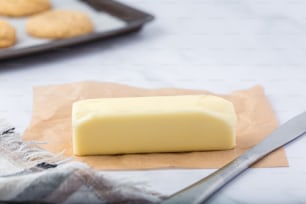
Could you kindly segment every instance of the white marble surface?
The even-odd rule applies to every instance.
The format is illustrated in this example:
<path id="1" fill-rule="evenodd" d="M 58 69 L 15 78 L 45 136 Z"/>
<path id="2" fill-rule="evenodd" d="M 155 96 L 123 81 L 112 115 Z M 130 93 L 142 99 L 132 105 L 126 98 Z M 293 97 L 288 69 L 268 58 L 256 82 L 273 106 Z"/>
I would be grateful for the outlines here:
<path id="1" fill-rule="evenodd" d="M 298 113 L 304 111 L 306 106 L 306 72 L 305 68 L 306 44 L 306 0 L 196 0 L 183 1 L 167 0 L 124 0 L 126 2 L 155 14 L 156 20 L 139 33 L 106 42 L 91 43 L 76 49 L 66 49 L 32 58 L 22 59 L 6 62 L 0 62 L 0 117 L 4 117 L 17 126 L 21 133 L 29 123 L 31 114 L 32 87 L 37 85 L 54 84 L 86 80 L 110 81 L 145 87 L 175 87 L 204 89 L 224 93 L 260 84 L 264 86 L 281 123 Z M 280 168 L 250 169 L 216 195 L 210 202 L 215 203 L 306 203 L 306 135 L 286 147 L 290 168 Z M 185 170 L 166 170 L 119 172 L 107 172 L 114 176 L 146 182 L 148 187 L 168 195 L 208 174 L 214 170 Z"/>

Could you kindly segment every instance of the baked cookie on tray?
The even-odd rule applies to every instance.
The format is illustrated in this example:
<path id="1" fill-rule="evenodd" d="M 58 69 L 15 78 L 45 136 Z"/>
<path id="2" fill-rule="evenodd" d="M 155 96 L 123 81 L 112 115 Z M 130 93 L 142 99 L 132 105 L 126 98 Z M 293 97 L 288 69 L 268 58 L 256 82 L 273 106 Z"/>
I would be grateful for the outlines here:
<path id="1" fill-rule="evenodd" d="M 0 20 L 0 48 L 5 48 L 13 46 L 16 42 L 16 31 L 14 27 L 7 22 L 2 20 Z"/>
<path id="2" fill-rule="evenodd" d="M 49 0 L 0 0 L 0 15 L 15 17 L 18 17 L 27 16 L 39 13 L 43 11 L 49 10 L 51 8 L 51 4 Z"/>
<path id="3" fill-rule="evenodd" d="M 62 10 L 53 10 L 51 11 L 44 12 L 31 17 L 27 21 L 26 26 L 26 30 L 29 35 L 40 38 L 57 39 L 71 38 L 72 37 L 83 35 L 93 32 L 94 28 L 93 24 L 89 16 L 84 13 L 78 11 Z"/>

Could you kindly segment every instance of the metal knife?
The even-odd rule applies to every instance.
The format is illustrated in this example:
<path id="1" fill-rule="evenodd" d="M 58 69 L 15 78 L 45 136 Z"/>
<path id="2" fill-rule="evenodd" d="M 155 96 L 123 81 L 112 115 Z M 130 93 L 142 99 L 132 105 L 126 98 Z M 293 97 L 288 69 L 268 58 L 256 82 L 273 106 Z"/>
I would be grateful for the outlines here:
<path id="1" fill-rule="evenodd" d="M 267 137 L 261 142 L 234 160 L 215 172 L 208 176 L 172 195 L 165 199 L 161 204 L 199 204 L 203 203 L 209 199 L 213 194 L 245 170 L 251 165 L 271 152 L 299 137 L 306 133 L 306 111 L 296 116 L 282 125 L 274 131 Z"/>

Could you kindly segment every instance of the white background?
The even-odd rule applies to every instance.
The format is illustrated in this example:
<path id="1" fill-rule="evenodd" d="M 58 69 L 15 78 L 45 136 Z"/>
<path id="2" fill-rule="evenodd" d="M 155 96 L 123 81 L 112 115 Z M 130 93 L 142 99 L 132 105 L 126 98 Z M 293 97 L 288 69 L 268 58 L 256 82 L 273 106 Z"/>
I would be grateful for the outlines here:
<path id="1" fill-rule="evenodd" d="M 191 0 L 187 1 L 163 0 L 125 0 L 125 2 L 156 15 L 156 20 L 139 33 L 107 41 L 96 42 L 72 49 L 63 49 L 47 54 L 0 63 L 0 118 L 5 118 L 17 127 L 19 132 L 23 131 L 30 122 L 32 102 L 32 87 L 37 85 L 56 84 L 87 80 L 109 81 L 150 88 L 165 87 L 173 87 L 203 89 L 221 93 L 227 93 L 234 90 L 248 88 L 257 84 L 263 85 L 281 124 L 293 116 L 305 110 L 306 104 L 306 69 L 306 1 L 300 0 L 227 0 Z M 306 203 L 306 137 L 302 137 L 286 147 L 290 168 L 280 168 L 250 169 L 220 192 L 210 202 L 215 203 L 292 203 Z M 116 172 L 107 172 L 113 176 L 146 183 L 149 188 L 168 195 L 206 175 L 214 170 L 202 170 L 167 170 Z"/>

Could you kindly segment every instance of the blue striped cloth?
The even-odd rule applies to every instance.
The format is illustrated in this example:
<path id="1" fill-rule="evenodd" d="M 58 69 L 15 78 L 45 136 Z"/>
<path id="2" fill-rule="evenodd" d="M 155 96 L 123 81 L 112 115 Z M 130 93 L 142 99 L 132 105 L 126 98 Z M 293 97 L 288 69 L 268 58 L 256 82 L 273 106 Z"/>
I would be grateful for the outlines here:
<path id="1" fill-rule="evenodd" d="M 54 155 L 44 150 L 39 148 L 35 144 L 38 142 L 23 142 L 19 134 L 16 133 L 13 127 L 0 120 L 0 202 L 15 201 L 13 202 L 62 203 L 128 203 L 139 203 L 143 204 L 150 203 L 159 203 L 163 197 L 159 194 L 146 190 L 141 186 L 133 185 L 130 183 L 124 183 L 120 181 L 108 178 L 102 173 L 89 168 L 86 164 L 74 161 L 63 161 L 60 155 Z"/>

